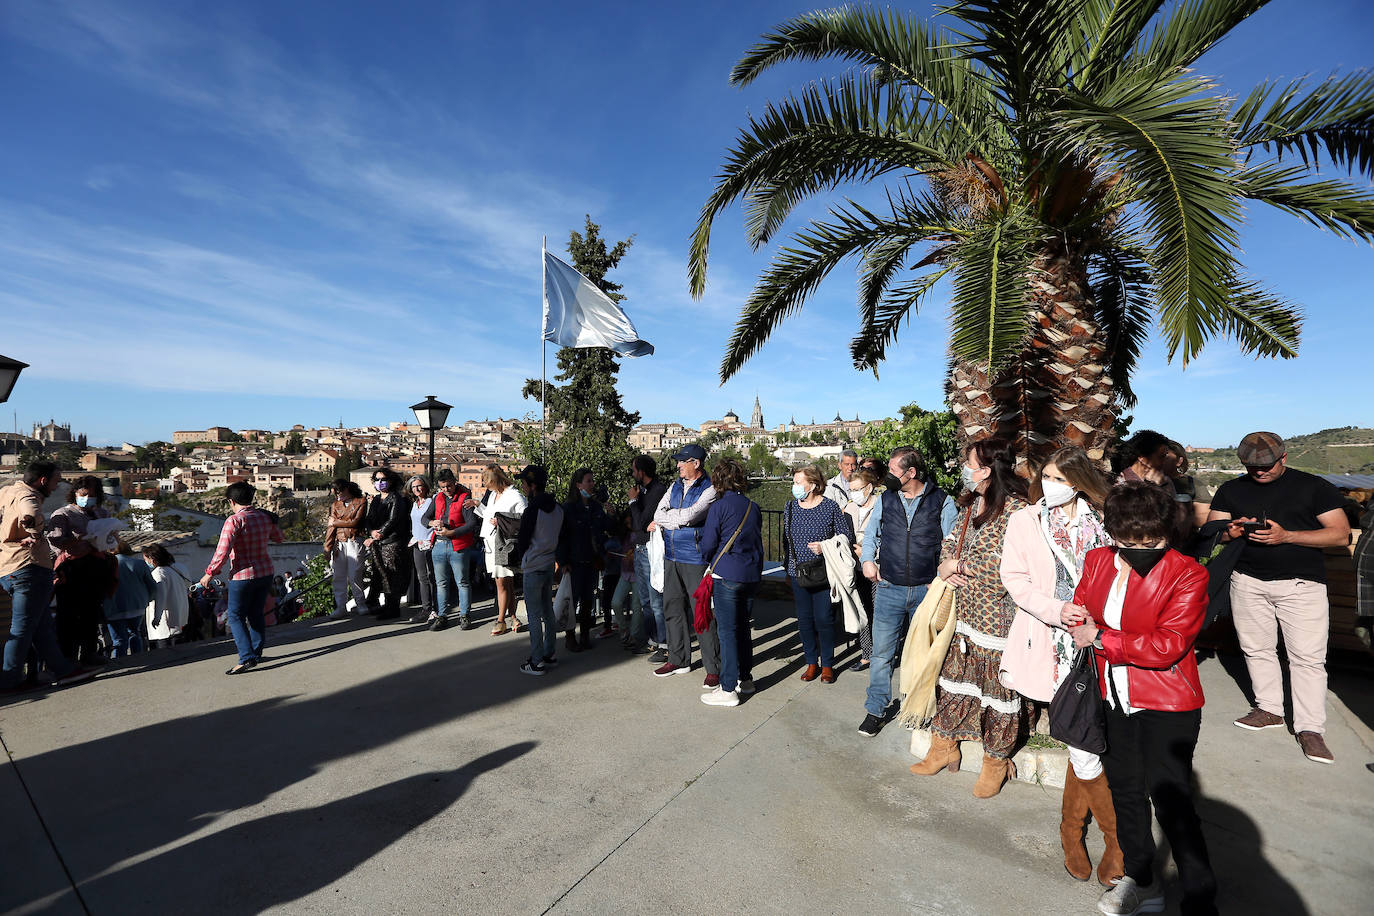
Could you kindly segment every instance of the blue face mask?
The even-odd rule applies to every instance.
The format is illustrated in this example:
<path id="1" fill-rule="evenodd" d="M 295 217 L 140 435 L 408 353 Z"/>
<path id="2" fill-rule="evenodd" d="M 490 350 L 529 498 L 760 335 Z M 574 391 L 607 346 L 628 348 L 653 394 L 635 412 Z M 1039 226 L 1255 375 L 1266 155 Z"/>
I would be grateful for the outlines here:
<path id="1" fill-rule="evenodd" d="M 803 500 L 808 496 L 809 490 L 805 485 L 794 484 L 791 491 L 794 498 L 799 501 Z"/>
<path id="2" fill-rule="evenodd" d="M 963 485 L 966 490 L 972 491 L 976 489 L 976 482 L 974 476 L 975 471 L 967 466 L 961 467 L 961 478 Z"/>
<path id="3" fill-rule="evenodd" d="M 81 508 L 88 508 L 92 503 L 92 497 L 78 495 L 76 498 L 76 504 Z"/>
<path id="4" fill-rule="evenodd" d="M 593 498 L 593 493 L 588 490 L 583 488 L 579 488 L 579 491 L 584 498 L 589 500 Z"/>

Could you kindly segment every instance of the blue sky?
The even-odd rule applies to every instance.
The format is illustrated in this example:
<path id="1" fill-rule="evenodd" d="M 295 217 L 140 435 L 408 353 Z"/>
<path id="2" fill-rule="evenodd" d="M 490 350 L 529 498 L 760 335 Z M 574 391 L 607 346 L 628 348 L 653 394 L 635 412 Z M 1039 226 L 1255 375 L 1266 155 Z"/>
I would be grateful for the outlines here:
<path id="1" fill-rule="evenodd" d="M 717 222 L 707 296 L 694 303 L 685 291 L 686 242 L 727 147 L 748 113 L 827 69 L 786 66 L 742 92 L 727 85 L 729 66 L 769 27 L 814 5 L 781 2 L 611 3 L 238 2 L 218 5 L 107 0 L 6 0 L 0 10 L 0 302 L 0 353 L 31 363 L 3 412 L 2 429 L 55 417 L 98 442 L 147 441 L 183 428 L 382 423 L 411 417 L 407 407 L 430 392 L 455 405 L 454 418 L 521 415 L 537 408 L 518 396 L 522 379 L 539 375 L 540 236 L 559 252 L 588 212 L 609 239 L 636 238 L 615 279 L 625 285 L 627 311 L 658 354 L 622 364 L 624 402 L 648 421 L 700 422 L 732 408 L 746 416 L 757 390 L 768 420 L 887 416 L 910 400 L 934 407 L 943 397 L 945 311 L 936 298 L 913 320 L 876 380 L 851 369 L 846 345 L 856 326 L 853 268 L 838 269 L 806 309 L 723 389 L 714 372 L 740 306 L 771 251 L 749 252 L 738 207 Z M 1136 427 L 1152 426 L 1193 444 L 1228 445 L 1255 427 L 1293 434 L 1341 424 L 1374 425 L 1368 382 L 1370 247 L 1340 240 L 1275 213 L 1254 211 L 1242 239 L 1252 272 L 1308 309 L 1302 354 L 1295 362 L 1255 362 L 1221 339 L 1185 371 L 1152 345 L 1137 375 Z M 1374 15 L 1362 0 L 1276 0 L 1209 55 L 1200 67 L 1237 92 L 1265 79 L 1369 65 Z"/>

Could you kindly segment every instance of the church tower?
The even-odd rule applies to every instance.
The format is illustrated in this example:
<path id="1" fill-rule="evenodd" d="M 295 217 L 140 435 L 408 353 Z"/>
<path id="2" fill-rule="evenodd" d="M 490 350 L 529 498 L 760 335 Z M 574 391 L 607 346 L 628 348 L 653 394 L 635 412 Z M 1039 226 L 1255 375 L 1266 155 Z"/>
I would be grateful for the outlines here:
<path id="1" fill-rule="evenodd" d="M 765 429 L 761 406 L 757 393 L 756 396 L 750 422 L 750 428 Z"/>

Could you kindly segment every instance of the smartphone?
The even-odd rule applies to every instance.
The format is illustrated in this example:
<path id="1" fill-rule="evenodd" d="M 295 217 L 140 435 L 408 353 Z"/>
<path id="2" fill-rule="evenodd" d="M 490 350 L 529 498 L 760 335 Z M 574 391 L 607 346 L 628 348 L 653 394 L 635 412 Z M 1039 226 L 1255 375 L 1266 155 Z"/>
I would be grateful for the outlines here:
<path id="1" fill-rule="evenodd" d="M 1270 526 L 1266 518 L 1263 518 L 1259 520 L 1251 522 L 1242 522 L 1241 525 L 1244 531 L 1249 532 L 1264 530 L 1269 530 Z"/>

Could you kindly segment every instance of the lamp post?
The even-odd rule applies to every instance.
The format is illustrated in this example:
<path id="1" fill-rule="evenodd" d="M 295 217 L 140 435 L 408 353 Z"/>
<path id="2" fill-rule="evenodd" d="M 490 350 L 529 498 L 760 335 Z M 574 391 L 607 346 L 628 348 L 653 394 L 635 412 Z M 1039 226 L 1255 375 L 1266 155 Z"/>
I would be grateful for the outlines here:
<path id="1" fill-rule="evenodd" d="M 0 403 L 6 402 L 14 387 L 22 369 L 28 368 L 28 364 L 0 355 Z"/>
<path id="2" fill-rule="evenodd" d="M 433 487 L 435 471 L 435 432 L 445 426 L 451 406 L 438 400 L 432 395 L 427 395 L 425 400 L 411 407 L 415 414 L 419 426 L 428 433 L 429 456 L 428 461 L 428 479 Z"/>

